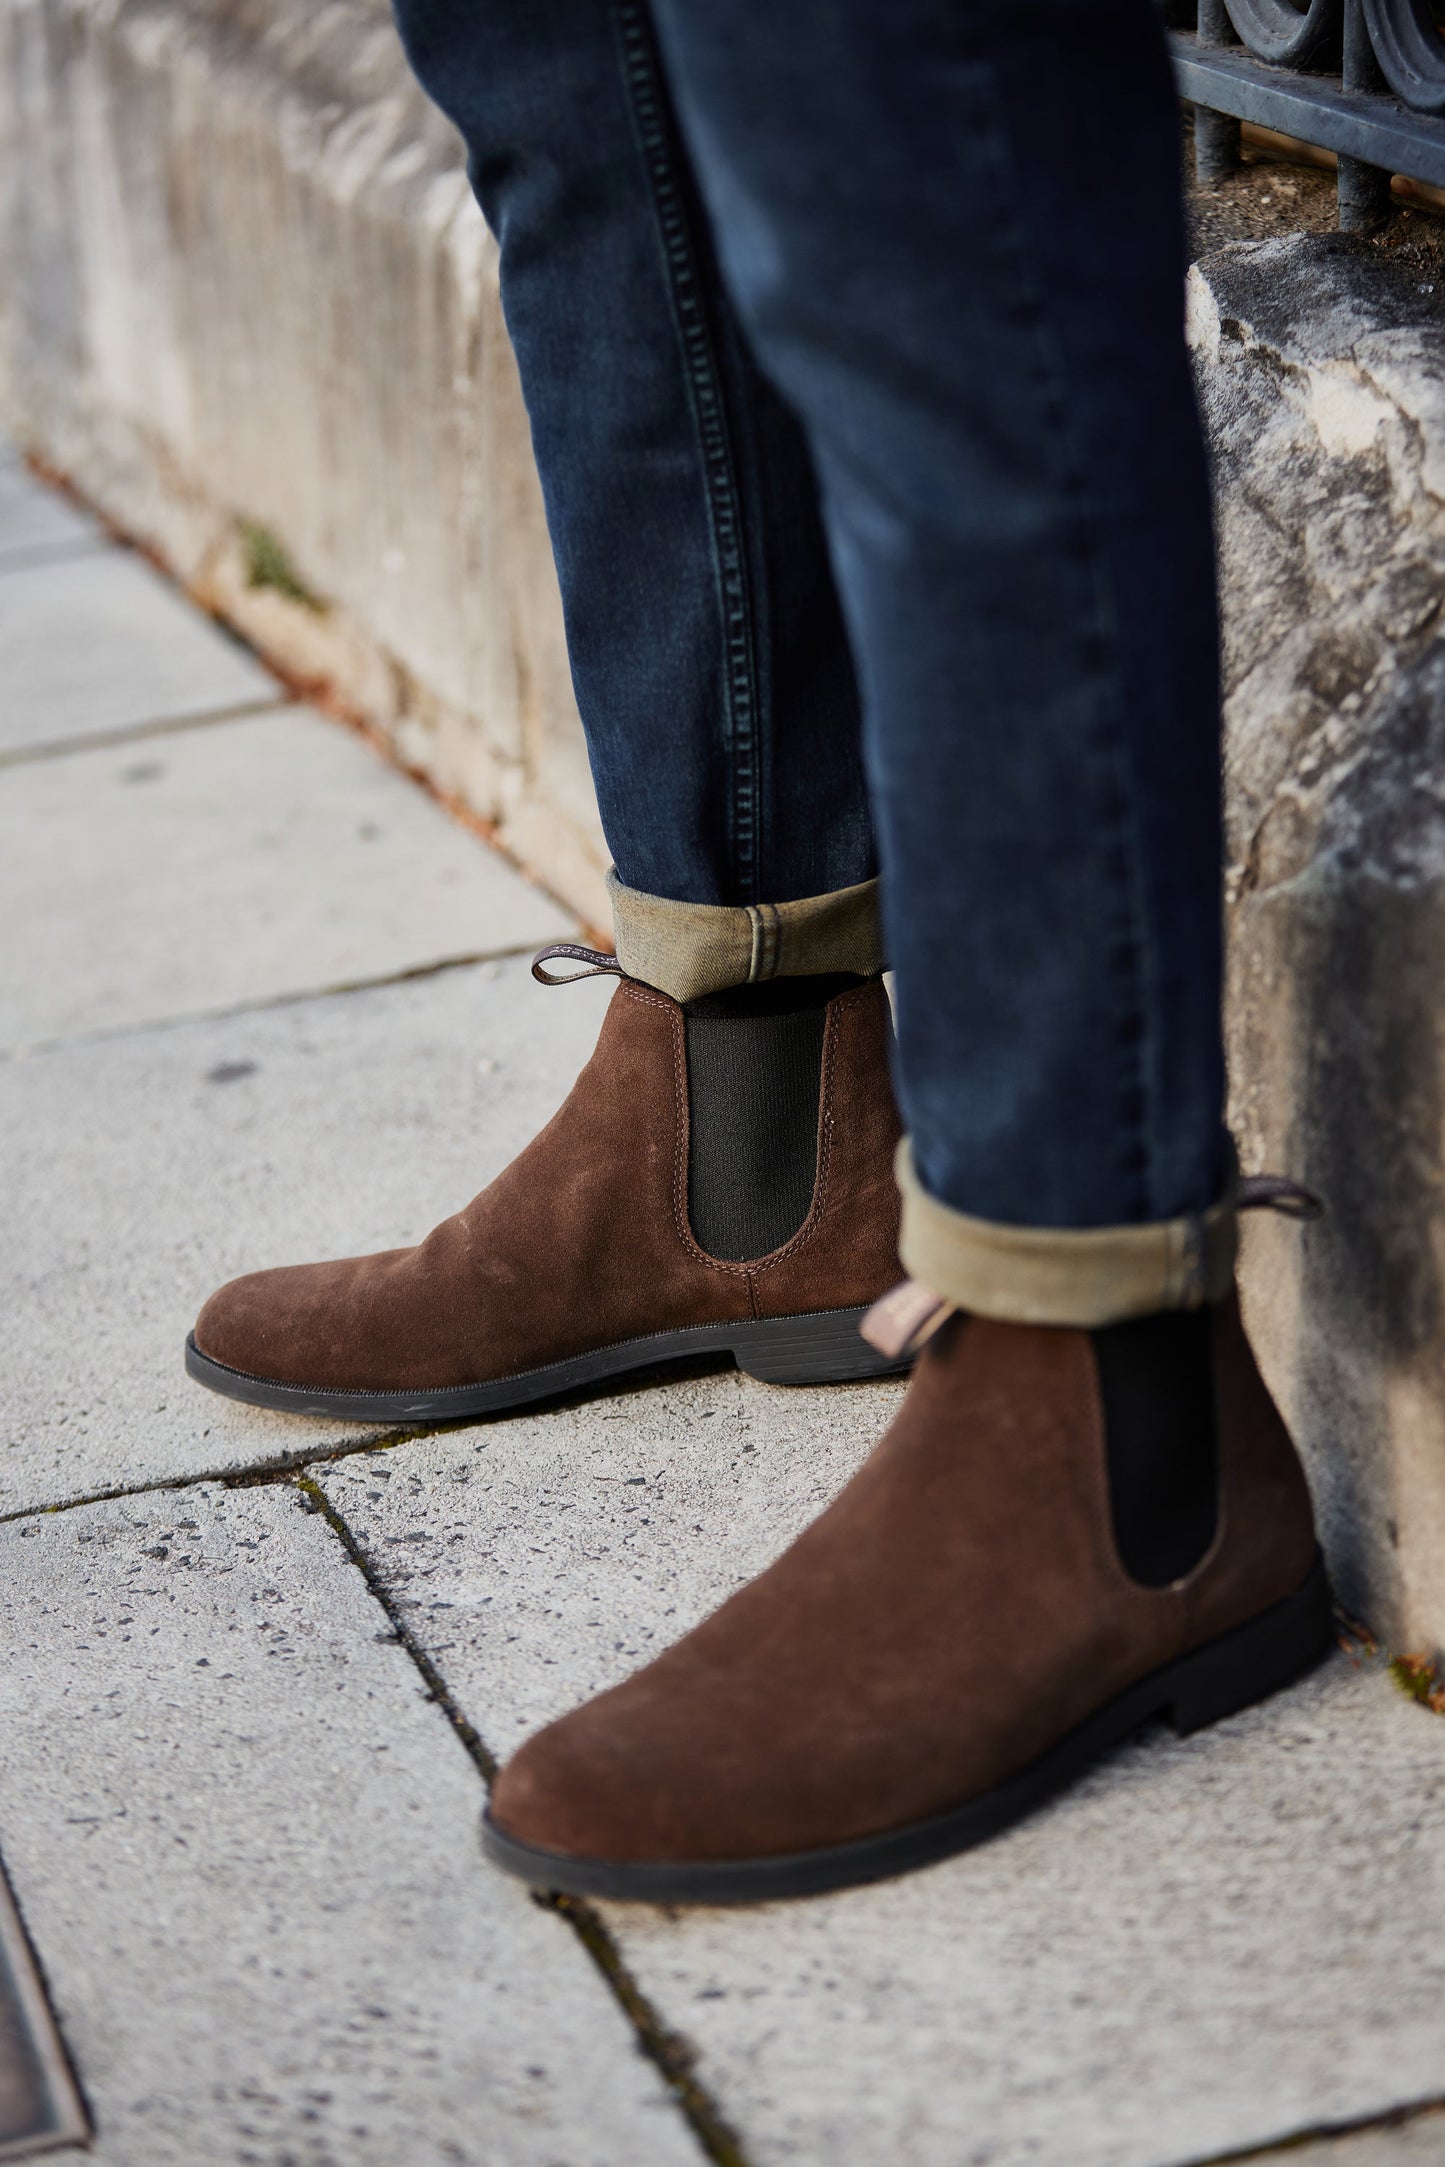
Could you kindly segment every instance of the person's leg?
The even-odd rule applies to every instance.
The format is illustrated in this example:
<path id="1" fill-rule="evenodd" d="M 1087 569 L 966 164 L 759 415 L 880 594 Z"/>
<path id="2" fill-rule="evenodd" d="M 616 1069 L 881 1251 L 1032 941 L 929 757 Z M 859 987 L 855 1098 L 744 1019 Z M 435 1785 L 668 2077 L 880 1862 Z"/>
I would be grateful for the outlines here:
<path id="1" fill-rule="evenodd" d="M 571 660 L 614 872 L 615 939 L 625 973 L 593 1059 L 561 1113 L 500 1179 L 414 1250 L 246 1275 L 206 1303 L 186 1353 L 191 1375 L 222 1393 L 296 1411 L 407 1419 L 491 1410 L 701 1349 L 727 1350 L 759 1376 L 844 1377 L 886 1366 L 856 1335 L 855 1319 L 896 1273 L 897 1206 L 888 1169 L 898 1130 L 888 1076 L 889 1029 L 852 666 L 824 545 L 810 461 L 795 421 L 751 361 L 721 289 L 643 11 L 629 0 L 400 0 L 399 21 L 420 78 L 464 133 L 478 195 L 500 243 L 503 295 L 528 405 L 564 602 Z"/>
<path id="2" fill-rule="evenodd" d="M 503 306 L 520 369 L 563 598 L 570 661 L 606 837 L 622 884 L 650 896 L 703 905 L 774 905 L 860 884 L 875 872 L 858 745 L 856 689 L 818 516 L 812 468 L 798 425 L 752 362 L 717 277 L 710 237 L 678 139 L 645 8 L 626 0 L 397 0 L 396 15 L 413 69 L 466 141 L 474 187 L 500 249 Z"/>
<path id="3" fill-rule="evenodd" d="M 1208 483 L 1182 332 L 1184 267 L 1177 115 L 1162 38 L 1148 0 L 901 0 L 885 9 L 812 0 L 776 12 L 749 0 L 658 0 L 658 15 L 729 281 L 761 359 L 805 420 L 824 491 L 828 531 L 863 684 L 867 759 L 884 868 L 884 913 L 897 984 L 902 1106 L 922 1187 L 958 1212 L 1006 1224 L 1077 1228 L 1168 1219 L 1213 1204 L 1223 1182 L 1220 993 L 1220 793 L 1216 615 Z"/>
<path id="4" fill-rule="evenodd" d="M 881 1304 L 869 1330 L 890 1351 L 925 1342 L 904 1411 L 857 1479 L 781 1561 L 658 1661 L 523 1747 L 494 1790 L 488 1843 L 505 1867 L 561 1890 L 676 1900 L 800 1893 L 918 1864 L 991 1833 L 1156 1713 L 1190 1729 L 1279 1686 L 1330 1644 L 1330 1614 L 1302 1472 L 1252 1361 L 1232 1297 L 1235 1204 L 1221 1113 L 1219 744 L 1214 585 L 1205 460 L 1186 366 L 1177 112 L 1151 0 L 655 0 L 664 44 L 733 296 L 755 348 L 808 430 L 862 689 L 865 741 L 900 1016 L 900 1100 L 909 1130 L 902 1253 L 917 1282 Z"/>

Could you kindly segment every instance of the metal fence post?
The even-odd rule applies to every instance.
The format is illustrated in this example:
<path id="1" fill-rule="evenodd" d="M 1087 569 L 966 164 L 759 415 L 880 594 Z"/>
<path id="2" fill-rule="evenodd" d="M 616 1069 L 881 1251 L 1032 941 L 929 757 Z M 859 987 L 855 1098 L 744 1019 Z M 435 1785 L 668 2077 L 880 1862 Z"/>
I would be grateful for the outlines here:
<path id="1" fill-rule="evenodd" d="M 1338 160 L 1337 194 L 1339 227 L 1345 231 L 1365 233 L 1377 230 L 1391 215 L 1390 175 L 1358 159 L 1340 153 Z M 1364 15 L 1363 0 L 1344 0 L 1342 87 L 1349 91 L 1371 92 L 1382 86 Z"/>
<path id="2" fill-rule="evenodd" d="M 1198 185 L 1208 185 L 1237 168 L 1240 162 L 1240 122 L 1232 117 L 1195 105 L 1195 178 Z M 1223 0 L 1198 0 L 1197 33 L 1202 45 L 1226 45 L 1238 41 Z"/>

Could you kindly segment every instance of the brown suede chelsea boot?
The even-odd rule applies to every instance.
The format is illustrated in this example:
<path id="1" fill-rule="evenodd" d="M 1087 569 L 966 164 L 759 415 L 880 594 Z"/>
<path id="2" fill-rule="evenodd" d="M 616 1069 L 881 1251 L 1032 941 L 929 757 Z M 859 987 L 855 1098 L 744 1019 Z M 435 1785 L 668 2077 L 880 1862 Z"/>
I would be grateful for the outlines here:
<path id="1" fill-rule="evenodd" d="M 494 1413 L 676 1358 L 721 1351 L 758 1379 L 814 1383 L 878 1374 L 899 1366 L 858 1337 L 863 1312 L 897 1275 L 898 1200 L 891 1165 L 899 1133 L 889 1074 L 890 1010 L 881 980 L 784 979 L 683 1005 L 625 976 L 616 987 L 594 1054 L 555 1118 L 486 1190 L 412 1249 L 247 1274 L 207 1301 L 186 1346 L 186 1368 L 200 1383 L 236 1399 L 289 1411 L 376 1421 L 437 1420 Z M 617 968 L 610 960 L 568 948 L 596 968 Z"/>
<path id="2" fill-rule="evenodd" d="M 495 1783 L 484 1832 L 494 1862 L 539 1887 L 586 1896 L 723 1903 L 813 1893 L 890 1875 L 961 1851 L 1013 1823 L 1154 1717 L 1189 1733 L 1290 1683 L 1330 1647 L 1333 1621 L 1304 1472 L 1256 1367 L 1234 1298 L 1212 1310 L 1172 1312 L 1092 1332 L 953 1316 L 922 1350 L 908 1396 L 888 1434 L 837 1500 L 772 1567 L 656 1661 L 526 1742 Z"/>

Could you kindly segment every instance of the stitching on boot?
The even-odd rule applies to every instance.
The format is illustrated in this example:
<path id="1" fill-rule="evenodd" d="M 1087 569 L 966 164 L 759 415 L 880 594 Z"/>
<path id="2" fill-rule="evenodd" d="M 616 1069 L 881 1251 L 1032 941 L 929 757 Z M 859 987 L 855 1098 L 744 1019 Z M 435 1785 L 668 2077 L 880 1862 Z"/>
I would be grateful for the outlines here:
<path id="1" fill-rule="evenodd" d="M 674 1092 L 674 1150 L 673 1203 L 674 1227 L 685 1250 L 705 1268 L 735 1276 L 747 1273 L 747 1263 L 732 1263 L 710 1257 L 693 1239 L 687 1219 L 686 1198 L 688 1101 L 687 1091 L 684 1018 L 680 1005 L 633 982 L 621 981 L 618 990 L 639 1003 L 657 1010 L 668 1020 L 672 1044 Z"/>

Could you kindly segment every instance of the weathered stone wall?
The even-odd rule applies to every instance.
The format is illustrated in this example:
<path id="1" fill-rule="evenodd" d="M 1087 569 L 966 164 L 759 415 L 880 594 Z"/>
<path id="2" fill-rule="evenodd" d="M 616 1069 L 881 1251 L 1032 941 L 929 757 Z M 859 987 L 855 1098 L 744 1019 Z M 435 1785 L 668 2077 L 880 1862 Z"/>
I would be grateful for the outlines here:
<path id="1" fill-rule="evenodd" d="M 1190 324 L 1216 465 L 1226 626 L 1231 1066 L 1235 1123 L 1246 1168 L 1283 1170 L 1320 1192 L 1327 1215 L 1313 1226 L 1251 1222 L 1244 1291 L 1270 1376 L 1308 1453 L 1337 1586 L 1344 1600 L 1397 1647 L 1437 1649 L 1445 1642 L 1445 648 L 1445 298 L 1430 270 L 1334 234 L 1242 245 L 1207 258 L 1191 273 Z"/>
<path id="2" fill-rule="evenodd" d="M 501 839 L 589 918 L 602 922 L 604 854 L 568 677 L 557 596 L 520 394 L 498 304 L 496 252 L 469 194 L 459 141 L 412 84 L 384 0 L 4 0 L 0 8 L 0 401 L 10 426 L 299 676 L 325 679 L 389 733 L 405 757 L 499 825 Z M 268 530 L 321 611 L 252 584 L 258 541 L 241 523 Z"/>

